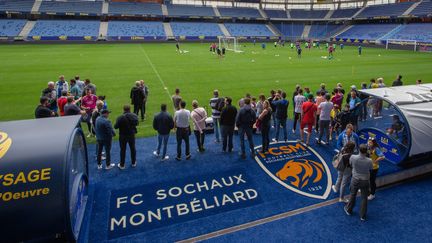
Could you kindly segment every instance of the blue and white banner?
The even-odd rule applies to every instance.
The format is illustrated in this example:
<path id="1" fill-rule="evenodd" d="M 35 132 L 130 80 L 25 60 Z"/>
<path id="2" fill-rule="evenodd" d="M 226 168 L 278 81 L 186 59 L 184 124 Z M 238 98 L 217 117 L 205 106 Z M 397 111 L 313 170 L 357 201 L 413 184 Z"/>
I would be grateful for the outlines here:
<path id="1" fill-rule="evenodd" d="M 385 133 L 377 129 L 371 128 L 366 128 L 359 131 L 359 139 L 361 144 L 366 144 L 369 138 L 370 137 L 374 138 L 377 142 L 381 151 L 384 155 L 387 160 L 395 164 L 399 164 L 405 159 L 406 155 L 406 148 L 403 148 L 403 146 L 398 146 L 398 143 L 392 138 Z"/>
<path id="2" fill-rule="evenodd" d="M 262 169 L 272 178 L 281 185 L 292 191 L 304 196 L 320 199 L 326 199 L 330 192 L 332 181 L 331 174 L 327 165 L 321 156 L 316 151 L 302 143 L 294 141 L 271 143 L 267 153 L 260 153 L 260 146 L 256 148 L 257 151 L 255 159 Z"/>
<path id="3" fill-rule="evenodd" d="M 109 237 L 111 239 L 131 234 L 148 231 L 153 229 L 200 218 L 232 210 L 234 210 L 255 205 L 261 202 L 260 196 L 251 179 L 243 170 L 232 170 L 219 173 L 214 173 L 198 177 L 193 177 L 165 182 L 112 191 L 110 200 Z"/>

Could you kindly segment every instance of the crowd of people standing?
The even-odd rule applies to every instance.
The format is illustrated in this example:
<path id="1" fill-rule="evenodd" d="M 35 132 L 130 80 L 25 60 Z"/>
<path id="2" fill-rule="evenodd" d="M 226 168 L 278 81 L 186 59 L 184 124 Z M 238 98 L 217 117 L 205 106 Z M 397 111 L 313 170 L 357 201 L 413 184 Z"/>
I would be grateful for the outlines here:
<path id="1" fill-rule="evenodd" d="M 168 111 L 169 104 L 161 104 L 160 111 L 153 118 L 153 129 L 158 133 L 156 150 L 152 153 L 162 161 L 169 160 L 167 145 L 171 131 L 175 130 L 177 145 L 176 160 L 182 160 L 182 145 L 185 144 L 184 158 L 188 160 L 192 157 L 189 138 L 193 131 L 199 153 L 205 153 L 206 131 L 208 127 L 208 118 L 211 117 L 215 143 L 221 143 L 221 151 L 231 153 L 234 149 L 234 134 L 237 129 L 240 146 L 240 157 L 245 160 L 247 152 L 245 141 L 248 141 L 250 155 L 255 157 L 253 134 L 255 132 L 261 135 L 262 141 L 261 153 L 267 153 L 271 142 L 287 141 L 290 136 L 309 146 L 311 135 L 315 132 L 317 145 L 331 145 L 331 140 L 336 139 L 336 149 L 340 151 L 342 161 L 337 166 L 338 177 L 332 191 L 340 194 L 340 201 L 344 201 L 345 191 L 351 177 L 351 197 L 345 209 L 347 214 L 351 214 L 358 188 L 362 191 L 362 198 L 371 200 L 375 198 L 376 183 L 375 182 L 380 162 L 385 158 L 376 141 L 372 139 L 365 145 L 361 145 L 357 134 L 358 122 L 373 116 L 381 116 L 382 102 L 360 94 L 354 84 L 347 93 L 339 82 L 332 90 L 328 90 L 323 82 L 315 93 L 309 88 L 297 84 L 290 100 L 284 90 L 271 90 L 268 97 L 261 93 L 257 99 L 249 94 L 239 100 L 237 109 L 230 96 L 221 96 L 218 90 L 213 90 L 213 95 L 207 103 L 211 109 L 210 114 L 196 99 L 191 102 L 191 110 L 187 109 L 188 103 L 182 98 L 178 87 L 172 97 L 172 105 L 175 111 L 173 117 Z M 140 115 L 142 121 L 146 120 L 146 105 L 149 91 L 143 80 L 136 81 L 130 92 L 130 105 L 124 105 L 123 112 L 116 120 L 114 127 L 109 119 L 110 111 L 104 96 L 96 96 L 96 86 L 88 79 L 81 81 L 79 75 L 67 82 L 62 74 L 57 82 L 50 82 L 42 92 L 39 105 L 35 111 L 35 118 L 41 118 L 58 116 L 81 115 L 81 121 L 87 124 L 89 137 L 96 136 L 97 146 L 96 158 L 98 169 L 102 169 L 102 161 L 105 160 L 105 169 L 112 169 L 115 165 L 111 159 L 110 152 L 113 138 L 118 128 L 120 151 L 120 162 L 117 166 L 121 169 L 125 169 L 126 153 L 127 146 L 129 146 L 131 158 L 131 167 L 137 167 L 135 140 Z M 369 86 L 363 82 L 361 89 L 385 87 L 383 78 L 371 79 Z M 289 105 L 292 101 L 292 124 L 291 135 L 288 128 Z M 361 218 L 365 219 L 367 203 L 362 202 Z M 397 79 L 393 82 L 393 86 L 402 85 L 402 76 L 398 75 Z M 270 138 L 272 128 L 274 132 L 274 138 Z M 368 193 L 363 191 L 368 187 Z"/>

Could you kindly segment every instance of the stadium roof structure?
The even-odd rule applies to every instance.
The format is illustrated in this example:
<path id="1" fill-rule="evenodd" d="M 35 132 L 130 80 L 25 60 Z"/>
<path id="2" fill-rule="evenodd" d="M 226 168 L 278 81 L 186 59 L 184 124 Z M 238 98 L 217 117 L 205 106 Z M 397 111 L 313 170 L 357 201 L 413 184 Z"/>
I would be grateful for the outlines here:
<path id="1" fill-rule="evenodd" d="M 404 117 L 407 124 L 409 135 L 410 144 L 409 151 L 409 156 L 412 156 L 430 152 L 432 151 L 432 90 L 432 83 L 427 84 L 390 87 L 374 89 L 360 90 L 360 92 L 383 100 L 394 106 Z"/>

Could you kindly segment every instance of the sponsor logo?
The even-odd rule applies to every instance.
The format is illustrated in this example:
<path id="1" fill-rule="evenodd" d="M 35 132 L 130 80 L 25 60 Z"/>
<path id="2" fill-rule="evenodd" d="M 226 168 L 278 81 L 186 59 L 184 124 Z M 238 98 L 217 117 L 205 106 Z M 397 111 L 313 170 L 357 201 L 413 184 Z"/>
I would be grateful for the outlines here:
<path id="1" fill-rule="evenodd" d="M 265 172 L 278 183 L 288 189 L 304 196 L 320 199 L 326 199 L 329 195 L 332 183 L 331 173 L 327 165 L 320 155 L 316 151 L 302 143 L 291 141 L 270 144 L 268 152 L 264 153 L 257 152 L 255 158 L 256 161 Z M 258 152 L 262 147 L 261 146 L 256 148 Z"/>
<path id="2" fill-rule="evenodd" d="M 9 134 L 0 131 L 0 159 L 5 156 L 5 155 L 9 149 L 12 143 L 12 139 L 7 135 Z"/>

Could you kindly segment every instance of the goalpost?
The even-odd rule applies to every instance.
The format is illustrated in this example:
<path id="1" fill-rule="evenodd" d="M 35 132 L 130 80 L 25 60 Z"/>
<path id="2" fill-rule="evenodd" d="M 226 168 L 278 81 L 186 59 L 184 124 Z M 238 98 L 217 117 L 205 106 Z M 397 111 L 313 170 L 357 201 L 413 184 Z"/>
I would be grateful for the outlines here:
<path id="1" fill-rule="evenodd" d="M 418 43 L 416 40 L 412 40 L 394 39 L 387 39 L 386 42 L 386 49 L 390 49 L 393 46 L 412 46 L 413 50 L 416 51 L 417 51 Z"/>
<path id="2" fill-rule="evenodd" d="M 238 45 L 238 41 L 236 37 L 232 37 L 220 36 L 218 38 L 219 42 L 219 46 L 220 48 L 225 47 L 226 50 L 237 52 L 242 52 L 240 49 L 240 45 Z"/>

